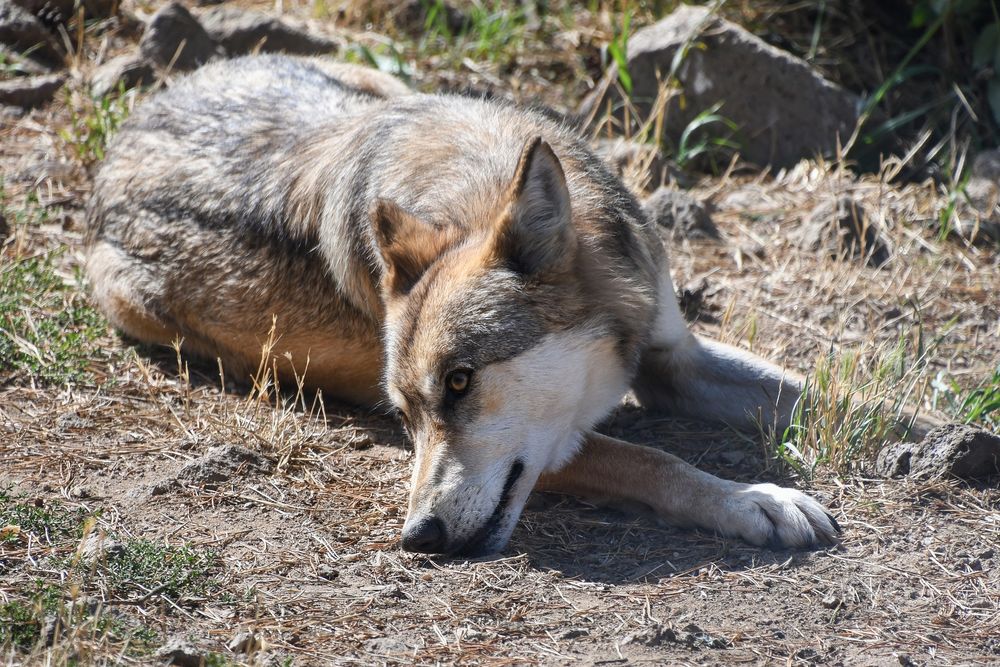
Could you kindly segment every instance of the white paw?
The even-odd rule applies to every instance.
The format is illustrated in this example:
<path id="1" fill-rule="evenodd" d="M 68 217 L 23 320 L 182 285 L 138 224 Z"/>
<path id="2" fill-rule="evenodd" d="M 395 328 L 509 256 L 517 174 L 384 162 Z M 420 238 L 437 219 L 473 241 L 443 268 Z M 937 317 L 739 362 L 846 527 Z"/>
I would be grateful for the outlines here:
<path id="1" fill-rule="evenodd" d="M 738 484 L 725 502 L 725 509 L 719 519 L 719 528 L 722 533 L 730 536 L 739 537 L 752 544 L 777 548 L 802 548 L 835 543 L 841 531 L 839 525 L 820 503 L 797 490 L 779 487 L 773 484 L 758 484 L 750 485 Z"/>

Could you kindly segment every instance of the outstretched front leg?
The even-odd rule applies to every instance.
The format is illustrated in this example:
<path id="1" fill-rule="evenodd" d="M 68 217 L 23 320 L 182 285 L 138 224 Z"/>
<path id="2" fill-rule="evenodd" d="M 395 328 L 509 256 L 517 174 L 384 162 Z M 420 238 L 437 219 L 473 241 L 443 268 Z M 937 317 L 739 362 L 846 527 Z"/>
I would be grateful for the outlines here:
<path id="1" fill-rule="evenodd" d="M 542 475 L 534 488 L 606 501 L 643 504 L 674 525 L 706 529 L 727 536 L 740 538 L 755 545 L 794 548 L 834 544 L 840 531 L 836 521 L 817 501 L 797 491 L 768 484 L 747 484 L 724 480 L 702 471 L 663 451 L 628 443 L 591 432 L 586 437 L 579 453 L 559 471 Z"/>

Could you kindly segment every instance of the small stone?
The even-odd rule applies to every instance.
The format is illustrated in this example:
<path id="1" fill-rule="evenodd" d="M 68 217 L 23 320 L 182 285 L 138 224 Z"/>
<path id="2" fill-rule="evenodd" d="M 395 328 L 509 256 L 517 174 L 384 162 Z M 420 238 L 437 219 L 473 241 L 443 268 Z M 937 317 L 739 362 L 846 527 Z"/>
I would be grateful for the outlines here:
<path id="1" fill-rule="evenodd" d="M 0 105 L 7 105 L 25 108 L 31 108 L 41 106 L 51 101 L 59 90 L 63 87 L 67 77 L 61 74 L 52 74 L 39 76 L 15 78 L 0 82 Z"/>
<path id="2" fill-rule="evenodd" d="M 429 3 L 425 0 L 403 0 L 394 4 L 397 5 L 392 13 L 392 20 L 396 27 L 411 34 L 422 34 L 426 31 L 430 8 L 436 7 L 440 13 L 436 15 L 435 22 L 441 21 L 450 33 L 454 34 L 462 32 L 469 24 L 469 17 L 462 11 L 449 2 L 433 2 Z"/>
<path id="3" fill-rule="evenodd" d="M 159 649 L 155 653 L 155 657 L 167 665 L 175 665 L 179 667 L 200 667 L 207 664 L 208 652 L 198 648 L 182 637 L 172 637 Z"/>
<path id="4" fill-rule="evenodd" d="M 843 602 L 840 597 L 832 593 L 825 596 L 821 601 L 822 606 L 828 609 L 834 609 L 842 606 Z"/>
<path id="5" fill-rule="evenodd" d="M 210 448 L 204 455 L 185 464 L 177 474 L 176 480 L 184 483 L 208 486 L 214 486 L 226 481 L 237 475 L 252 473 L 259 474 L 273 471 L 273 463 L 264 457 L 246 448 L 235 445 L 224 445 Z"/>
<path id="6" fill-rule="evenodd" d="M 889 244 L 882 236 L 877 226 L 864 206 L 848 194 L 822 202 L 814 207 L 803 223 L 797 234 L 799 246 L 805 250 L 825 252 L 834 258 L 858 257 L 865 259 L 870 266 L 878 267 L 887 263 L 890 257 Z"/>
<path id="7" fill-rule="evenodd" d="M 125 90 L 152 83 L 155 79 L 155 71 L 153 66 L 138 54 L 124 54 L 106 62 L 97 68 L 91 76 L 90 83 L 92 97 L 99 98 L 117 91 L 122 86 Z"/>
<path id="8" fill-rule="evenodd" d="M 405 654 L 410 651 L 410 647 L 402 640 L 394 637 L 378 637 L 364 641 L 363 645 L 366 652 L 372 654 L 382 656 L 388 656 Z"/>
<path id="9" fill-rule="evenodd" d="M 332 39 L 312 33 L 305 28 L 295 26 L 285 20 L 269 16 L 265 14 L 232 7 L 221 6 L 210 10 L 200 16 L 200 21 L 206 32 L 212 39 L 223 47 L 230 56 L 246 54 L 253 52 L 279 52 L 302 55 L 318 55 L 336 51 L 338 45 Z"/>
<path id="10" fill-rule="evenodd" d="M 251 631 L 245 631 L 237 634 L 233 637 L 227 645 L 227 648 L 234 653 L 241 654 L 249 654 L 258 652 L 263 649 L 263 642 Z"/>
<path id="11" fill-rule="evenodd" d="M 624 638 L 624 643 L 638 644 L 651 647 L 659 646 L 665 643 L 678 641 L 678 635 L 673 629 L 659 624 L 654 624 L 643 628 L 628 635 Z"/>
<path id="12" fill-rule="evenodd" d="M 558 635 L 557 634 L 558 639 L 566 641 L 576 639 L 580 637 L 588 636 L 590 634 L 589 630 L 582 628 L 573 628 L 564 631 Z"/>
<path id="13" fill-rule="evenodd" d="M 664 227 L 672 230 L 672 235 L 684 238 L 703 238 L 717 240 L 720 236 L 706 205 L 685 192 L 661 186 L 643 201 L 643 209 L 649 219 Z"/>
<path id="14" fill-rule="evenodd" d="M 139 44 L 140 53 L 144 60 L 163 68 L 170 68 L 176 71 L 184 71 L 196 69 L 213 58 L 223 55 L 223 51 L 212 39 L 201 25 L 184 6 L 177 2 L 170 2 L 162 7 L 151 17 Z"/>

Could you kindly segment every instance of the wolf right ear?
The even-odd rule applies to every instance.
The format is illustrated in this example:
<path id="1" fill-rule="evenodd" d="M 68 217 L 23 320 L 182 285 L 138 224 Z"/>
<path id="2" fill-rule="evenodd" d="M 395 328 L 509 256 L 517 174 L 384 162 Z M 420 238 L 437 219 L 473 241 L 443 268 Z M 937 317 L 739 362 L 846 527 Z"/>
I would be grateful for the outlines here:
<path id="1" fill-rule="evenodd" d="M 382 280 L 383 288 L 388 296 L 402 296 L 408 293 L 428 268 L 447 247 L 449 240 L 447 233 L 428 224 L 403 209 L 395 203 L 386 199 L 377 199 L 370 211 L 373 232 L 383 265 Z"/>
<path id="2" fill-rule="evenodd" d="M 575 231 L 572 225 L 570 195 L 562 167 L 551 146 L 540 137 L 535 137 L 524 147 L 508 196 L 508 205 L 497 226 L 495 237 L 495 252 L 520 273 L 528 275 L 560 268 L 572 259 L 576 245 Z"/>

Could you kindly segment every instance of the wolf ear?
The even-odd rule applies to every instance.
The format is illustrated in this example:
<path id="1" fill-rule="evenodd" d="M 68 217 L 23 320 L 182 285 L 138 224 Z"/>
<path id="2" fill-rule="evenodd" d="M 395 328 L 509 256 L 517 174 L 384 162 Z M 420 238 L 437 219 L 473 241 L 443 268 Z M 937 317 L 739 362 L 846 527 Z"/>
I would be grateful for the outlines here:
<path id="1" fill-rule="evenodd" d="M 562 167 L 551 147 L 540 137 L 534 137 L 524 148 L 508 195 L 509 204 L 496 229 L 496 253 L 518 272 L 529 275 L 559 268 L 571 260 L 576 244 L 575 232 L 571 222 L 570 195 Z"/>
<path id="2" fill-rule="evenodd" d="M 371 209 L 372 228 L 383 265 L 382 285 L 388 295 L 400 296 L 408 293 L 430 265 L 446 248 L 448 239 L 446 234 L 409 213 L 393 202 L 385 199 L 377 199 Z"/>

